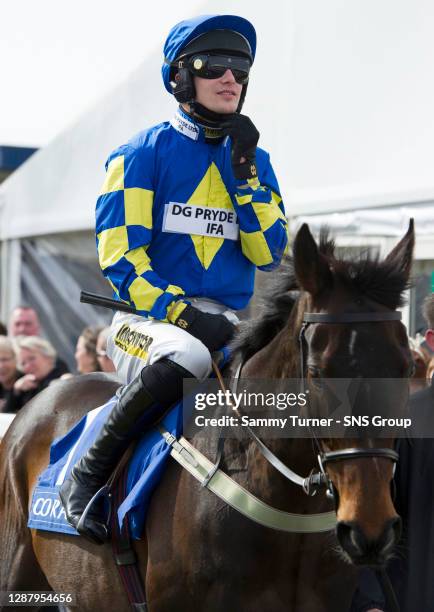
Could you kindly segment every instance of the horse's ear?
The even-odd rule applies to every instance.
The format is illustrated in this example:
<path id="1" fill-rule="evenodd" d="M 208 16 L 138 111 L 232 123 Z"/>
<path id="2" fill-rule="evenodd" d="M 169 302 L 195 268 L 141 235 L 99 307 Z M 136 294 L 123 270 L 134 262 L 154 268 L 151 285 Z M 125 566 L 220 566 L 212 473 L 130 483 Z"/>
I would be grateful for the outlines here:
<path id="1" fill-rule="evenodd" d="M 311 233 L 307 224 L 305 223 L 300 228 L 295 237 L 293 245 L 293 258 L 295 275 L 300 288 L 308 292 L 313 296 L 317 295 L 332 284 L 332 276 L 326 259 L 319 251 L 318 246 Z"/>
<path id="2" fill-rule="evenodd" d="M 408 280 L 410 276 L 415 241 L 414 222 L 413 218 L 410 219 L 408 230 L 405 235 L 386 257 L 385 261 L 397 268 L 401 270 L 405 278 Z"/>

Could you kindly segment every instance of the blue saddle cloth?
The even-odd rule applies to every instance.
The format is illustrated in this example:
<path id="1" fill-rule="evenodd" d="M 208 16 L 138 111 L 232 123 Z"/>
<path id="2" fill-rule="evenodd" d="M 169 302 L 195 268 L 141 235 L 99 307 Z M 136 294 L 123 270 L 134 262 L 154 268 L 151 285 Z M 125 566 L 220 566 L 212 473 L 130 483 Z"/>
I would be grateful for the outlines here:
<path id="1" fill-rule="evenodd" d="M 93 443 L 117 400 L 115 396 L 105 404 L 89 412 L 64 436 L 53 441 L 50 450 L 50 459 L 48 467 L 41 473 L 33 492 L 29 514 L 28 527 L 74 535 L 79 535 L 67 521 L 58 494 L 60 486 L 69 475 L 74 465 L 86 452 Z M 167 461 L 171 450 L 158 430 L 154 428 L 144 434 L 138 443 L 128 465 L 126 498 L 118 508 L 118 520 L 121 527 L 127 512 L 128 514 L 131 538 L 140 539 L 147 511 L 153 492 L 163 476 Z M 170 410 L 161 422 L 162 426 L 177 438 L 182 434 L 183 424 L 183 402 L 181 401 Z M 223 349 L 223 362 L 227 362 L 229 355 L 228 351 Z"/>
<path id="2" fill-rule="evenodd" d="M 34 489 L 29 514 L 28 526 L 43 530 L 78 535 L 74 528 L 68 523 L 58 495 L 59 487 L 69 475 L 75 464 L 92 444 L 116 402 L 116 398 L 112 398 L 104 405 L 88 413 L 63 437 L 56 439 L 51 445 L 49 466 L 42 472 Z M 131 536 L 136 539 L 140 538 L 147 509 L 153 492 L 162 477 L 170 449 L 157 429 L 152 429 L 139 440 L 129 464 L 127 478 L 127 496 L 118 509 L 119 525 L 122 525 L 125 516 L 128 512 Z M 171 433 L 177 437 L 182 434 L 182 401 L 166 415 L 161 424 Z"/>

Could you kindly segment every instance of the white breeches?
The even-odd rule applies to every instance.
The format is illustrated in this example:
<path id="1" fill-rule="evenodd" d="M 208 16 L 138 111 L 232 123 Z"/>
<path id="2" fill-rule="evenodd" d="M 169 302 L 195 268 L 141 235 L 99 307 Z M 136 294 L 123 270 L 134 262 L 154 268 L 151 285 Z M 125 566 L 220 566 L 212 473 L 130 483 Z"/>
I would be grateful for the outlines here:
<path id="1" fill-rule="evenodd" d="M 171 324 L 142 317 L 137 315 L 125 313 L 118 311 L 114 316 L 111 327 L 111 332 L 107 342 L 107 353 L 114 363 L 119 378 L 124 384 L 128 384 L 140 373 L 144 366 L 149 365 L 163 358 L 168 358 L 184 368 L 200 380 L 207 378 L 211 370 L 211 357 L 210 353 L 203 343 L 182 329 Z M 192 305 L 203 311 L 218 314 L 223 314 L 236 325 L 239 321 L 234 312 L 230 310 L 225 306 L 216 302 L 202 298 L 188 298 Z"/>

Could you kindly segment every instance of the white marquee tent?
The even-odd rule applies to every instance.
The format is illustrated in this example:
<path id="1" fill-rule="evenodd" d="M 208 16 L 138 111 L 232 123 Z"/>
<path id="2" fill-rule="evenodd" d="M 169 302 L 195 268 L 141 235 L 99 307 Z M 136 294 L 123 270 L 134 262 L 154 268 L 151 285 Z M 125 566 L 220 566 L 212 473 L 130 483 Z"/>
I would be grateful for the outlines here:
<path id="1" fill-rule="evenodd" d="M 344 239 L 353 240 L 356 235 L 361 245 L 378 238 L 386 246 L 404 231 L 409 216 L 416 216 L 419 259 L 434 260 L 434 176 L 432 169 L 434 141 L 434 82 L 431 76 L 434 53 L 434 6 L 427 0 L 395 0 L 352 2 L 338 0 L 305 2 L 301 0 L 273 0 L 272 4 L 257 0 L 233 2 L 214 0 L 204 4 L 202 13 L 237 13 L 253 20 L 258 32 L 258 52 L 245 107 L 261 131 L 261 144 L 270 151 L 293 227 L 306 219 L 316 227 L 325 220 Z M 0 187 L 1 294 L 1 319 L 6 320 L 13 305 L 28 300 L 42 311 L 46 334 L 59 345 L 61 354 L 69 359 L 72 340 L 86 323 L 102 322 L 104 315 L 78 303 L 79 288 L 101 291 L 105 284 L 97 268 L 93 232 L 94 201 L 103 179 L 105 158 L 112 149 L 143 128 L 171 117 L 175 103 L 163 88 L 160 78 L 161 50 L 155 48 L 137 70 L 115 86 L 113 92 L 32 157 Z"/>

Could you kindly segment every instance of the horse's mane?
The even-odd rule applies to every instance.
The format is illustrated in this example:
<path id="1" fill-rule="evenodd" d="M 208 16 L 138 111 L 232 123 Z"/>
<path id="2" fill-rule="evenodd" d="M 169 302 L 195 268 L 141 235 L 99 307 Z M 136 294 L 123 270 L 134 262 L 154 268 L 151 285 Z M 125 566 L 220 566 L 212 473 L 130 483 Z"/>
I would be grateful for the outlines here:
<path id="1" fill-rule="evenodd" d="M 404 292 L 410 286 L 405 269 L 405 262 L 393 258 L 379 259 L 379 255 L 373 255 L 368 249 L 356 255 L 343 251 L 343 255 L 338 257 L 336 253 L 336 246 L 327 228 L 322 228 L 320 233 L 319 252 L 326 259 L 335 281 L 344 286 L 357 297 L 362 296 L 393 310 L 404 304 Z M 246 360 L 265 346 L 285 327 L 298 296 L 300 289 L 295 275 L 292 257 L 285 257 L 278 270 L 278 274 L 271 286 L 267 284 L 266 295 L 258 296 L 262 313 L 260 318 L 241 322 L 239 333 L 232 345 L 233 356 Z"/>
<path id="2" fill-rule="evenodd" d="M 282 262 L 272 283 L 267 284 L 266 296 L 260 294 L 258 300 L 261 312 L 261 318 L 242 321 L 239 327 L 239 332 L 231 346 L 232 353 L 234 358 L 240 356 L 244 362 L 271 341 L 285 325 L 296 301 L 299 291 L 293 268 L 292 258 L 287 257 Z"/>

